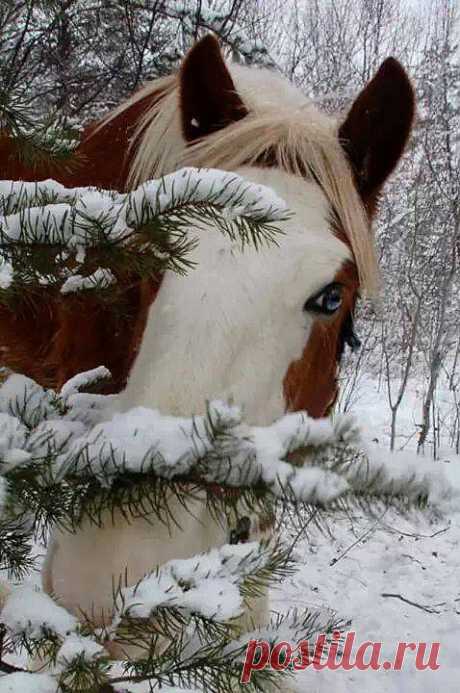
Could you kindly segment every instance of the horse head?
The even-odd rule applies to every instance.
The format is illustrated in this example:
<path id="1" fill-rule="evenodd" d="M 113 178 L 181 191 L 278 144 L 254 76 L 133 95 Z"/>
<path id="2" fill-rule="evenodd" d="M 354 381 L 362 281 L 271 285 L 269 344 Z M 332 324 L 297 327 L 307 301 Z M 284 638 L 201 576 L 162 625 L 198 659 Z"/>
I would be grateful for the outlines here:
<path id="1" fill-rule="evenodd" d="M 315 418 L 327 414 L 337 395 L 337 369 L 345 343 L 353 343 L 352 314 L 360 291 L 374 292 L 379 279 L 371 226 L 382 187 L 404 150 L 413 119 L 414 100 L 412 87 L 401 65 L 391 57 L 384 62 L 371 82 L 364 88 L 343 120 L 333 119 L 320 112 L 299 90 L 273 71 L 236 65 L 227 67 L 215 37 L 207 36 L 192 48 L 177 75 L 148 85 L 128 106 L 149 96 L 153 105 L 145 111 L 134 137 L 130 182 L 132 186 L 187 165 L 218 168 L 238 172 L 250 181 L 272 187 L 287 203 L 292 216 L 280 225 L 279 244 L 257 250 L 246 249 L 243 253 L 212 229 L 201 229 L 193 259 L 197 266 L 186 278 L 166 274 L 150 311 L 141 347 L 123 396 L 125 406 L 141 404 L 177 414 L 201 413 L 206 399 L 216 397 L 232 398 L 243 405 L 250 423 L 266 423 L 285 411 L 304 409 Z"/>

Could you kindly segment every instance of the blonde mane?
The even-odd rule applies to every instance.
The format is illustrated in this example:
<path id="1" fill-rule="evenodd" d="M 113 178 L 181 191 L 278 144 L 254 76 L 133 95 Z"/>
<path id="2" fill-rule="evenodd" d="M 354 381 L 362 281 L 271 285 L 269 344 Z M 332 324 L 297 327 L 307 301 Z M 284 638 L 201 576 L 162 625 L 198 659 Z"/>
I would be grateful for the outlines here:
<path id="1" fill-rule="evenodd" d="M 155 80 L 147 85 L 108 117 L 110 121 L 135 103 L 150 96 L 153 102 L 136 127 L 131 143 L 134 153 L 127 185 L 132 189 L 149 179 L 170 173 L 184 166 L 209 167 L 232 171 L 241 167 L 259 164 L 269 152 L 272 161 L 282 170 L 301 176 L 307 175 L 318 182 L 339 220 L 354 256 L 362 290 L 368 295 L 375 295 L 379 274 L 373 238 L 369 228 L 368 218 L 354 184 L 352 172 L 338 138 L 337 121 L 320 112 L 302 93 L 277 74 L 264 70 L 239 66 L 229 66 L 238 93 L 249 112 L 244 118 L 192 144 L 185 142 L 181 129 L 178 75 Z"/>

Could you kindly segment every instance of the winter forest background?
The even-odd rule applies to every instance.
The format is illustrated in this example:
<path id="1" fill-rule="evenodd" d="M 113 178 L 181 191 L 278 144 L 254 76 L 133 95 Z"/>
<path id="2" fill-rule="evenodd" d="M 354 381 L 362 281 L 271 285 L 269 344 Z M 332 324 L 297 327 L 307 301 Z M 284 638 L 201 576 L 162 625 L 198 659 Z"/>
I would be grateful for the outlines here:
<path id="1" fill-rule="evenodd" d="M 194 40 L 211 29 L 217 34 L 234 60 L 277 67 L 326 110 L 341 113 L 389 54 L 399 58 L 416 85 L 418 104 L 416 128 L 404 160 L 384 191 L 376 230 L 384 281 L 378 306 L 362 306 L 357 319 L 357 331 L 363 345 L 359 353 L 348 360 L 343 371 L 342 408 L 348 410 L 376 383 L 386 410 L 385 432 L 392 448 L 415 446 L 436 458 L 442 450 L 460 452 L 460 351 L 458 273 L 460 201 L 459 142 L 460 124 L 460 78 L 458 6 L 454 0 L 429 0 L 413 3 L 402 0 L 329 0 L 201 2 L 136 2 L 132 1 L 2 2 L 0 8 L 0 64 L 5 98 L 17 115 L 18 106 L 25 124 L 59 114 L 60 125 L 73 135 L 87 123 L 102 116 L 149 79 L 172 71 Z"/>
<path id="2" fill-rule="evenodd" d="M 459 514 L 444 516 L 428 503 L 423 481 L 443 495 L 433 468 L 460 478 L 460 316 L 459 288 L 460 218 L 460 14 L 457 0 L 191 0 L 187 2 L 137 0 L 0 0 L 0 126 L 16 136 L 35 134 L 55 151 L 76 141 L 86 125 L 108 113 L 145 82 L 174 70 L 195 40 L 212 30 L 220 39 L 227 56 L 233 60 L 280 70 L 329 113 L 342 113 L 390 54 L 402 62 L 418 92 L 416 125 L 403 161 L 385 188 L 375 229 L 383 278 L 378 302 L 361 302 L 355 320 L 361 348 L 353 355 L 348 349 L 342 365 L 339 409 L 357 414 L 367 440 L 387 461 L 389 449 L 410 451 L 390 459 L 391 477 L 360 477 L 357 458 L 334 467 L 351 486 L 322 516 L 324 497 L 301 499 L 309 504 L 305 536 L 287 512 L 284 539 L 295 539 L 295 553 L 301 567 L 295 576 L 280 569 L 279 555 L 255 556 L 281 583 L 270 596 L 274 607 L 315 609 L 332 628 L 329 608 L 343 619 L 351 617 L 361 639 L 383 641 L 388 652 L 400 639 L 442 641 L 441 672 L 364 672 L 357 687 L 355 673 L 322 672 L 320 680 L 305 677 L 298 690 L 383 693 L 418 693 L 423 689 L 458 693 Z M 122 466 L 94 475 L 95 499 L 86 494 L 89 476 L 60 477 L 52 494 L 34 464 L 48 455 L 51 467 L 72 445 L 66 441 L 43 453 L 42 424 L 72 420 L 87 434 L 98 421 L 97 405 L 71 409 L 69 402 L 88 381 L 76 378 L 55 395 L 33 385 L 31 399 L 13 413 L 20 422 L 12 431 L 8 395 L 18 395 L 13 386 L 0 387 L 0 416 L 5 436 L 0 436 L 0 484 L 6 479 L 14 502 L 32 505 L 33 526 L 0 521 L 0 575 L 39 582 L 38 571 L 27 572 L 44 548 L 40 541 L 53 523 L 59 523 L 68 509 L 91 513 L 102 489 L 109 488 Z M 0 671 L 13 676 L 25 665 L 23 646 L 39 651 L 38 639 L 56 656 L 61 645 L 79 653 L 58 628 L 32 633 L 27 608 L 42 627 L 41 615 L 43 594 L 31 605 L 17 592 L 7 625 L 15 637 L 8 643 L 0 622 Z M 63 670 L 64 690 L 123 690 L 106 686 L 107 671 L 99 661 L 99 632 L 86 623 L 90 646 Z M 221 444 L 229 432 L 238 457 L 243 438 L 232 439 L 234 410 L 209 410 L 204 426 L 215 464 L 223 456 Z M 207 651 L 204 666 L 210 691 L 230 690 L 219 685 L 222 646 Z M 0 692 L 56 691 L 56 681 L 8 688 L 7 675 L 0 677 Z M 147 691 L 141 668 L 158 664 L 150 645 L 148 662 L 132 663 L 133 691 Z M 215 572 L 235 598 L 235 576 L 223 552 Z M 277 635 L 312 624 L 296 617 L 277 622 Z M 202 617 L 212 634 L 227 644 L 230 631 Z M 245 486 L 249 499 L 261 510 L 268 494 L 266 487 L 258 500 Z M 182 662 L 184 639 L 173 653 L 173 666 Z M 80 680 L 100 681 L 100 688 L 84 688 Z M 192 425 L 186 442 L 191 450 L 196 442 Z M 144 473 L 141 460 L 133 460 L 134 471 Z M 283 487 L 275 500 L 275 510 L 281 509 Z M 144 638 L 144 622 L 135 637 Z M 26 615 L 15 621 L 14 609 Z"/>

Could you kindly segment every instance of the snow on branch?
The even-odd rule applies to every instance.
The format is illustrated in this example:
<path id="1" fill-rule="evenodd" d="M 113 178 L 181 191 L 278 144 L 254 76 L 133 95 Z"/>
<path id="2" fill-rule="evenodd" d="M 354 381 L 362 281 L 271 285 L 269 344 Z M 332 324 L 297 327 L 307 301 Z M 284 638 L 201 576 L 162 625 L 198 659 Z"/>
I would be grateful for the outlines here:
<path id="1" fill-rule="evenodd" d="M 237 618 L 243 611 L 244 581 L 267 570 L 272 575 L 282 576 L 292 571 L 292 564 L 284 553 L 278 556 L 279 548 L 276 544 L 253 542 L 237 545 L 226 545 L 189 559 L 173 560 L 161 566 L 134 585 L 121 589 L 115 599 L 115 614 L 113 623 L 109 630 L 114 635 L 123 618 L 147 619 L 160 609 L 178 609 L 202 618 L 225 622 Z M 23 585 L 13 589 L 7 598 L 1 616 L 1 622 L 8 628 L 9 636 L 19 641 L 38 641 L 44 638 L 58 638 L 62 642 L 59 651 L 62 656 L 67 656 L 79 646 L 89 656 L 100 655 L 100 648 L 95 648 L 93 641 L 83 640 L 76 635 L 79 625 L 77 619 L 63 608 L 59 606 L 46 594 L 34 587 Z"/>
<path id="2" fill-rule="evenodd" d="M 352 502 L 361 497 L 390 500 L 401 497 L 440 504 L 454 493 L 437 466 L 429 463 L 397 466 L 389 453 L 383 460 L 371 453 L 353 452 L 350 446 L 359 446 L 359 431 L 353 418 L 344 415 L 329 419 L 313 420 L 303 412 L 288 414 L 268 427 L 252 427 L 243 422 L 240 409 L 219 401 L 208 403 L 206 414 L 189 418 L 168 416 L 140 406 L 125 413 L 113 413 L 114 398 L 78 392 L 108 373 L 105 368 L 99 368 L 71 379 L 58 394 L 42 388 L 25 376 L 11 375 L 0 387 L 0 474 L 8 483 L 6 497 L 21 508 L 25 489 L 30 488 L 26 510 L 49 522 L 65 521 L 66 512 L 80 519 L 87 513 L 98 513 L 115 501 L 130 506 L 134 490 L 152 494 L 150 507 L 162 520 L 167 513 L 167 487 L 173 485 L 180 495 L 182 482 L 192 482 L 202 487 L 217 505 L 234 504 L 236 497 L 254 512 L 266 512 L 272 504 L 290 502 L 302 506 L 333 507 L 337 501 Z M 235 492 L 218 494 L 211 492 L 217 485 Z M 100 505 L 94 506 L 98 490 L 102 499 Z M 46 486 L 53 486 L 54 494 L 46 494 Z M 85 501 L 88 483 L 92 491 Z"/>
<path id="3" fill-rule="evenodd" d="M 108 640 L 128 644 L 136 636 L 139 647 L 152 648 L 152 626 L 155 641 L 160 636 L 172 641 L 170 677 L 176 666 L 180 670 L 186 660 L 207 658 L 205 667 L 216 667 L 215 676 L 219 676 L 219 666 L 226 666 L 235 678 L 239 677 L 238 668 L 242 645 L 233 642 L 234 620 L 242 614 L 245 597 L 250 594 L 251 584 L 267 577 L 278 580 L 292 572 L 292 561 L 289 551 L 281 550 L 277 544 L 252 542 L 247 544 L 227 545 L 189 559 L 169 561 L 132 586 L 121 589 L 114 596 L 114 621 L 102 630 L 87 617 L 83 625 L 73 616 L 36 588 L 24 585 L 12 589 L 0 617 L 9 639 L 15 648 L 23 646 L 30 652 L 44 653 L 53 662 L 52 677 L 45 684 L 60 684 L 63 690 L 84 690 L 80 687 L 64 687 L 64 683 L 75 682 L 84 675 L 93 683 L 87 690 L 100 690 L 93 686 L 96 681 L 106 682 L 112 676 L 104 647 Z M 145 680 L 161 680 L 161 669 L 150 666 L 150 674 L 142 660 L 139 665 Z M 33 679 L 24 679 L 24 672 L 10 674 L 10 685 L 34 685 Z M 216 662 L 212 663 L 209 646 L 217 637 Z M 6 680 L 0 677 L 0 692 Z M 291 626 L 291 636 L 296 633 Z M 283 632 L 289 631 L 284 624 Z M 133 674 L 133 680 L 140 679 Z"/>
<path id="4" fill-rule="evenodd" d="M 57 682 L 50 674 L 41 673 L 16 672 L 0 678 L 0 693 L 57 693 Z"/>
<path id="5" fill-rule="evenodd" d="M 348 487 L 348 483 L 333 472 L 316 468 L 298 468 L 284 461 L 289 453 L 309 445 L 324 445 L 335 442 L 353 440 L 357 433 L 352 420 L 341 417 L 333 424 L 326 420 L 312 420 L 305 413 L 287 415 L 271 426 L 263 428 L 252 428 L 242 423 L 240 409 L 217 401 L 209 403 L 207 415 L 188 418 L 163 416 L 157 411 L 138 407 L 124 414 L 115 414 L 111 420 L 99 424 L 69 445 L 56 459 L 55 467 L 60 477 L 75 475 L 97 477 L 104 486 L 115 482 L 120 473 L 152 473 L 168 479 L 195 474 L 200 466 L 202 478 L 209 484 L 219 483 L 234 487 L 262 484 L 274 494 L 281 497 L 288 493 L 296 500 L 307 503 L 327 503 L 342 494 Z"/>
<path id="6" fill-rule="evenodd" d="M 26 638 L 30 640 L 39 640 L 45 636 L 53 635 L 64 638 L 76 629 L 78 623 L 77 619 L 64 609 L 56 604 L 50 597 L 36 588 L 28 586 L 21 586 L 12 590 L 10 595 L 7 599 L 1 615 L 1 621 L 8 629 L 10 635 L 17 638 Z"/>
<path id="7" fill-rule="evenodd" d="M 41 207 L 52 204 L 60 204 L 75 205 L 80 198 L 90 199 L 94 194 L 96 202 L 99 206 L 110 205 L 115 202 L 121 203 L 124 197 L 115 191 L 99 190 L 93 187 L 67 188 L 56 181 L 49 179 L 36 182 L 12 181 L 4 180 L 0 181 L 0 211 L 3 218 L 17 214 L 28 208 Z"/>
<path id="8" fill-rule="evenodd" d="M 78 292 L 84 290 L 97 288 L 98 289 L 105 289 L 116 283 L 116 278 L 109 269 L 97 268 L 93 273 L 87 276 L 76 274 L 67 278 L 64 282 L 61 288 L 61 293 L 66 294 Z"/>
<path id="9" fill-rule="evenodd" d="M 100 240 L 92 231 L 91 222 L 99 224 L 103 216 L 112 226 L 105 240 L 127 240 L 132 237 L 134 227 L 143 226 L 156 217 L 173 212 L 186 205 L 207 204 L 251 220 L 271 223 L 285 219 L 287 211 L 286 205 L 271 189 L 259 184 L 250 183 L 237 174 L 211 169 L 183 168 L 158 180 L 148 181 L 131 193 L 122 194 L 90 188 L 67 189 L 52 180 L 35 183 L 4 181 L 0 187 L 0 208 L 4 212 L 0 219 L 1 237 L 3 245 L 17 241 L 28 243 L 65 243 L 71 247 L 83 245 L 90 246 L 97 245 Z"/>
<path id="10" fill-rule="evenodd" d="M 203 618 L 218 621 L 227 621 L 241 616 L 243 609 L 243 595 L 241 591 L 241 585 L 248 576 L 266 568 L 274 556 L 274 546 L 270 549 L 267 544 L 253 542 L 237 545 L 227 545 L 212 550 L 208 553 L 188 559 L 170 561 L 132 587 L 126 588 L 121 591 L 114 624 L 115 628 L 125 615 L 134 618 L 148 618 L 161 607 L 178 608 Z"/>
<path id="11" fill-rule="evenodd" d="M 153 277 L 167 270 L 183 272 L 191 266 L 188 256 L 199 239 L 191 233 L 211 226 L 240 244 L 242 249 L 249 243 L 257 248 L 264 243 L 273 242 L 278 232 L 276 226 L 289 216 L 285 203 L 269 188 L 246 181 L 236 174 L 210 169 L 185 168 L 160 179 L 146 182 L 133 192 L 124 194 L 92 188 L 66 188 L 52 180 L 34 183 L 6 181 L 0 182 L 0 300 L 7 301 L 14 290 L 20 288 L 22 296 L 29 286 L 56 287 L 65 294 L 86 290 L 100 290 L 111 288 L 125 276 Z"/>
<path id="12" fill-rule="evenodd" d="M 111 375 L 109 370 L 105 366 L 100 366 L 96 368 L 76 375 L 66 382 L 62 387 L 60 391 L 60 397 L 65 400 L 71 395 L 78 393 L 81 389 L 92 385 L 106 379 L 110 378 Z"/>

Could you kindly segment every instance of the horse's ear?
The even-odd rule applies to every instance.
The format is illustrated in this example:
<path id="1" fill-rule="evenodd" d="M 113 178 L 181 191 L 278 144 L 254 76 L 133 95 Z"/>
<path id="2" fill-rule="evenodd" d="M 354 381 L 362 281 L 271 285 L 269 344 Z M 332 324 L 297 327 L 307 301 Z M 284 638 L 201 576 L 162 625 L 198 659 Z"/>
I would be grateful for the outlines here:
<path id="1" fill-rule="evenodd" d="M 360 94 L 352 106 L 347 118 L 339 130 L 339 137 L 353 167 L 356 177 L 357 186 L 365 204 L 371 209 L 375 202 L 383 184 L 396 165 L 404 150 L 412 125 L 415 107 L 414 91 L 406 73 L 398 61 L 393 58 L 389 58 L 383 62 L 377 73 Z"/>
<path id="2" fill-rule="evenodd" d="M 209 34 L 199 41 L 190 51 L 183 62 L 180 73 L 180 96 L 183 137 L 188 141 L 203 137 L 224 127 L 231 123 L 241 119 L 247 114 L 247 110 L 235 89 L 233 81 L 223 59 L 218 41 L 213 35 Z"/>

